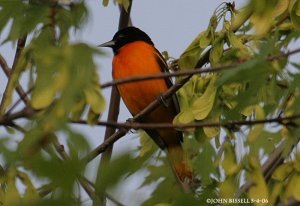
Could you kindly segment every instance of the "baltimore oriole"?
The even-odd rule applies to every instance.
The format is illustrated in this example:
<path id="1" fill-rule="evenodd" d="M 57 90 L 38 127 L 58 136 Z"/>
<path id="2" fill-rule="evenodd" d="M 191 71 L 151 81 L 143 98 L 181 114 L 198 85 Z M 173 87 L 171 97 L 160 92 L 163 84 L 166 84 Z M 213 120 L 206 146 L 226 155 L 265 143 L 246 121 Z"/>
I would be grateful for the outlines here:
<path id="1" fill-rule="evenodd" d="M 114 55 L 112 66 L 112 75 L 114 79 L 118 79 L 153 74 L 157 74 L 163 72 L 168 72 L 168 67 L 164 59 L 158 50 L 154 46 L 153 42 L 147 34 L 139 29 L 134 27 L 128 27 L 117 32 L 114 36 L 112 40 L 98 46 L 103 47 L 109 47 L 113 49 Z M 117 85 L 118 90 L 125 104 L 132 115 L 135 115 L 145 108 L 150 103 L 156 99 L 173 84 L 169 78 L 158 79 L 127 83 Z M 192 174 L 187 164 L 187 161 L 182 148 L 182 133 L 173 129 L 149 129 L 145 130 L 161 149 L 166 149 L 167 151 L 168 157 L 178 181 L 179 181 L 186 191 L 188 183 L 191 179 Z M 175 94 L 173 98 L 163 102 L 160 106 L 142 120 L 142 122 L 171 123 L 176 114 L 179 112 L 179 105 Z"/>

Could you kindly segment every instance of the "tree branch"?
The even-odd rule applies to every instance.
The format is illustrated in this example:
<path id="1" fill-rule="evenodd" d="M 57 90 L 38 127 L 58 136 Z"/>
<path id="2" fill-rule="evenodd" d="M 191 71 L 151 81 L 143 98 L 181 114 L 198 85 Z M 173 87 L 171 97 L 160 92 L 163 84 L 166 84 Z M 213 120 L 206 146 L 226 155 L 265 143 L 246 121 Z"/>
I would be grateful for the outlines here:
<path id="1" fill-rule="evenodd" d="M 161 123 L 148 123 L 132 122 L 131 119 L 129 121 L 121 123 L 117 122 L 107 121 L 98 121 L 97 125 L 101 126 L 105 126 L 117 128 L 123 128 L 127 130 L 132 129 L 165 129 L 169 128 L 180 129 L 184 129 L 200 127 L 225 127 L 240 126 L 247 125 L 249 126 L 257 124 L 265 124 L 276 123 L 284 125 L 289 125 L 296 126 L 290 121 L 300 118 L 300 114 L 293 114 L 295 115 L 291 115 L 284 117 L 278 117 L 266 119 L 256 120 L 239 120 L 224 122 L 195 122 L 184 124 Z M 88 123 L 84 120 L 79 120 L 81 121 L 70 121 L 73 123 L 82 124 L 86 124 Z"/>
<path id="2" fill-rule="evenodd" d="M 123 84 L 125 83 L 141 81 L 153 79 L 160 79 L 170 77 L 186 76 L 196 74 L 206 73 L 217 72 L 229 69 L 235 69 L 235 67 L 240 65 L 246 62 L 248 60 L 243 60 L 245 61 L 242 61 L 230 64 L 206 68 L 197 68 L 185 70 L 181 70 L 170 73 L 162 73 L 147 75 L 130 77 L 116 80 L 102 84 L 99 86 L 102 88 L 106 88 L 115 85 Z M 298 48 L 287 52 L 276 55 L 271 56 L 266 58 L 267 61 L 271 61 L 279 59 L 293 55 L 300 52 L 300 48 Z"/>
<path id="3" fill-rule="evenodd" d="M 27 38 L 27 35 L 25 35 L 25 36 L 19 39 L 17 43 L 17 46 L 14 59 L 12 67 L 12 71 L 14 71 L 17 65 L 17 63 L 19 60 L 21 53 L 23 50 L 25 46 Z"/>
<path id="4" fill-rule="evenodd" d="M 9 86 L 13 80 L 12 79 L 11 77 L 13 73 L 14 72 L 18 62 L 21 55 L 21 53 L 25 45 L 27 36 L 26 34 L 25 36 L 19 39 L 17 45 L 17 47 L 14 60 L 13 65 L 11 70 L 9 70 L 4 58 L 1 59 L 1 64 L 3 69 L 8 78 L 8 81 L 1 100 L 0 107 L 0 114 L 3 114 L 5 111 L 5 104 L 7 97 L 8 99 Z M 15 84 L 18 93 L 25 103 L 27 105 L 29 102 L 28 98 L 27 98 L 26 94 L 23 89 L 19 86 L 17 89 L 18 84 L 19 85 L 18 81 L 16 81 Z M 2 64 L 3 62 L 6 64 Z"/>
<path id="5" fill-rule="evenodd" d="M 25 104 L 26 105 L 30 104 L 29 103 L 29 100 L 27 96 L 25 91 L 23 89 L 19 83 L 18 81 L 16 84 L 16 90 L 18 94 Z M 0 64 L 2 68 L 2 69 L 7 77 L 8 78 L 10 78 L 12 71 L 7 64 L 6 60 L 4 59 L 2 55 L 0 55 Z"/>
<path id="6" fill-rule="evenodd" d="M 111 158 L 113 148 L 113 144 L 112 143 L 102 155 L 97 172 L 97 174 L 95 184 L 95 191 L 96 195 L 94 199 L 93 200 L 93 205 L 95 206 L 100 204 L 104 206 L 106 205 L 106 196 L 107 198 L 106 191 L 105 193 L 106 188 L 102 186 L 103 179 L 104 179 L 103 175 L 103 171 L 107 166 Z M 119 113 L 120 101 L 120 95 L 115 85 L 112 89 L 111 93 L 109 111 L 107 120 L 110 121 L 117 121 Z M 130 15 L 131 8 L 132 4 L 131 0 L 127 12 L 122 5 L 119 5 L 120 13 L 118 30 L 122 29 L 126 27 L 130 24 L 131 24 Z M 104 140 L 102 141 L 107 141 L 108 138 L 115 133 L 115 128 L 111 127 L 107 127 L 105 133 Z"/>

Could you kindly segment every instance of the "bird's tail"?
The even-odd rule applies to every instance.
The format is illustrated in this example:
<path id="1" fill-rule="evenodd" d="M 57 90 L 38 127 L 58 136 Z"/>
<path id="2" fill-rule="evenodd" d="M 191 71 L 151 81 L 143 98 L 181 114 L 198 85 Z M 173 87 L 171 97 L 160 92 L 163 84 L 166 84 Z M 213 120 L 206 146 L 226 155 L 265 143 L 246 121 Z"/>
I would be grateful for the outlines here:
<path id="1" fill-rule="evenodd" d="M 170 145 L 168 148 L 168 158 L 170 162 L 173 171 L 177 179 L 177 180 L 182 187 L 185 192 L 191 192 L 191 185 L 193 181 L 193 175 L 191 169 L 191 167 L 189 161 L 182 148 L 181 145 Z"/>

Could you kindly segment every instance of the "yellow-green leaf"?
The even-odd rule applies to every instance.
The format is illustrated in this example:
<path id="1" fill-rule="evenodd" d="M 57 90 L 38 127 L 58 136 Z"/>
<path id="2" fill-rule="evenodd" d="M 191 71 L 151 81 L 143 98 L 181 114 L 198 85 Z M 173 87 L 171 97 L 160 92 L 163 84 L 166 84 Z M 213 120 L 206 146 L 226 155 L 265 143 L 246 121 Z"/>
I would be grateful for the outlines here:
<path id="1" fill-rule="evenodd" d="M 223 41 L 218 41 L 215 43 L 214 43 L 210 52 L 209 58 L 212 65 L 215 65 L 219 63 L 221 58 L 223 54 L 224 41 L 222 40 Z"/>
<path id="2" fill-rule="evenodd" d="M 234 149 L 232 145 L 228 142 L 227 141 L 224 145 L 224 158 L 222 162 L 222 166 L 224 169 L 226 174 L 228 175 L 232 175 L 238 172 L 239 168 L 239 165 L 237 163 Z"/>
<path id="3" fill-rule="evenodd" d="M 274 10 L 273 16 L 277 17 L 278 16 L 284 13 L 288 8 L 290 1 L 291 0 L 279 0 L 278 4 L 277 5 Z"/>
<path id="4" fill-rule="evenodd" d="M 109 1 L 110 0 L 103 0 L 102 2 L 103 6 L 107 7 L 106 6 L 108 5 Z"/>
<path id="5" fill-rule="evenodd" d="M 69 76 L 68 69 L 64 67 L 63 66 L 59 73 L 58 72 L 53 81 L 53 83 L 56 87 L 57 90 L 63 90 L 67 84 L 68 84 L 70 75 Z"/>
<path id="6" fill-rule="evenodd" d="M 205 49 L 211 42 L 211 37 L 208 35 L 209 33 L 205 31 L 201 33 L 200 34 L 199 44 L 200 48 Z"/>
<path id="7" fill-rule="evenodd" d="M 194 117 L 191 109 L 189 109 L 184 111 L 183 111 L 176 115 L 174 119 L 173 118 L 173 123 L 176 124 L 184 124 L 189 123 L 193 121 L 194 121 Z"/>
<path id="8" fill-rule="evenodd" d="M 4 205 L 7 206 L 11 206 L 20 205 L 21 198 L 17 188 L 16 185 L 15 176 L 16 178 L 16 170 L 14 169 L 10 169 L 7 176 L 7 189 L 5 194 L 5 198 Z"/>
<path id="9" fill-rule="evenodd" d="M 14 71 L 11 75 L 8 81 L 6 89 L 4 95 L 3 93 L 2 101 L 0 107 L 0 115 L 4 114 L 5 111 L 7 107 L 11 104 L 13 93 L 14 90 L 18 82 L 19 76 L 20 78 L 21 73 L 26 67 L 27 62 L 25 61 L 24 52 L 22 52 L 20 57 L 18 61 L 17 60 L 17 65 Z"/>
<path id="10" fill-rule="evenodd" d="M 100 114 L 95 113 L 90 107 L 88 114 L 88 116 L 87 120 L 88 124 L 93 125 L 95 125 L 98 121 Z"/>
<path id="11" fill-rule="evenodd" d="M 262 124 L 258 124 L 254 126 L 253 126 L 252 130 L 249 132 L 248 137 L 249 142 L 252 142 L 256 140 L 256 139 L 260 134 L 264 128 L 264 125 Z M 256 119 L 263 119 L 265 118 L 265 114 L 263 108 L 259 106 L 256 106 L 255 109 Z"/>
<path id="12" fill-rule="evenodd" d="M 31 105 L 34 109 L 42 109 L 50 105 L 52 102 L 55 96 L 56 92 L 55 85 L 44 85 L 46 86 L 42 86 L 34 90 L 33 89 Z"/>
<path id="13" fill-rule="evenodd" d="M 264 177 L 263 177 L 261 168 L 259 163 L 257 159 L 253 157 L 249 157 L 249 164 L 250 162 L 251 171 L 249 172 L 249 176 L 250 178 L 253 182 L 254 183 L 252 187 L 250 188 L 248 193 L 250 198 L 257 199 L 268 199 L 268 191 L 266 183 Z M 264 205 L 266 204 L 260 203 L 255 204 L 258 205 Z"/>
<path id="14" fill-rule="evenodd" d="M 219 135 L 220 133 L 220 127 L 203 127 L 203 130 L 205 134 L 208 138 L 213 138 Z M 207 121 L 218 122 L 219 120 L 219 115 L 218 115 L 213 118 L 208 118 L 211 119 Z"/>
<path id="15" fill-rule="evenodd" d="M 291 20 L 294 27 L 298 30 L 300 30 L 300 1 L 296 1 L 293 6 L 291 12 Z"/>
<path id="16" fill-rule="evenodd" d="M 26 187 L 26 190 L 24 196 L 24 202 L 29 203 L 33 203 L 39 200 L 40 198 L 40 197 L 36 189 L 33 185 L 30 179 L 26 173 L 19 171 L 18 172 L 18 176 Z"/>
<path id="17" fill-rule="evenodd" d="M 285 163 L 281 165 L 274 171 L 273 175 L 272 173 L 272 178 L 278 181 L 284 181 L 292 171 L 293 169 L 293 165 L 290 163 Z"/>
<path id="18" fill-rule="evenodd" d="M 193 102 L 192 107 L 192 112 L 196 120 L 202 120 L 206 118 L 209 114 L 212 109 L 214 102 L 216 94 L 217 88 L 215 83 L 216 83 L 217 76 L 213 76 L 208 85 L 203 95 L 198 98 Z"/>
<path id="19" fill-rule="evenodd" d="M 229 41 L 233 48 L 244 49 L 248 50 L 247 49 L 247 47 L 243 44 L 241 39 L 236 36 L 233 32 L 228 32 L 227 36 Z"/>
<path id="20" fill-rule="evenodd" d="M 142 157 L 146 154 L 151 151 L 153 151 L 153 149 L 157 148 L 153 140 L 149 137 L 147 133 L 143 131 L 140 131 L 140 137 L 139 139 L 141 147 L 139 150 L 139 154 L 141 158 Z"/>
<path id="21" fill-rule="evenodd" d="M 300 201 L 300 173 L 294 173 L 290 179 L 286 187 L 285 193 L 284 195 L 284 199 L 287 200 L 291 197 L 295 198 L 298 201 Z"/>
<path id="22" fill-rule="evenodd" d="M 232 30 L 234 30 L 242 25 L 249 17 L 253 11 L 253 8 L 252 7 L 248 5 L 249 6 L 244 7 L 243 9 L 239 10 L 239 12 L 233 17 Z"/>
<path id="23" fill-rule="evenodd" d="M 72 111 L 71 115 L 71 118 L 74 120 L 79 120 L 81 116 L 84 111 L 85 107 L 85 101 L 82 97 L 80 100 L 81 101 L 79 101 L 73 105 L 72 106 L 71 113 Z"/>
<path id="24" fill-rule="evenodd" d="M 91 105 L 91 109 L 92 109 L 94 113 L 99 114 L 104 110 L 105 106 L 105 100 L 101 93 L 100 93 L 96 90 L 92 88 L 89 88 L 84 91 L 87 103 Z"/>
<path id="25" fill-rule="evenodd" d="M 221 183 L 220 188 L 220 198 L 233 198 L 237 188 L 237 185 L 234 183 L 236 182 L 235 177 L 231 176 L 229 176 L 225 181 Z"/>
<path id="26" fill-rule="evenodd" d="M 242 112 L 240 113 L 243 114 L 245 116 L 250 116 L 253 112 L 255 110 L 255 106 L 249 106 L 245 108 L 244 108 Z"/>
<path id="27" fill-rule="evenodd" d="M 181 55 L 179 59 L 179 63 L 180 69 L 190 69 L 194 68 L 198 60 L 203 49 L 200 48 L 199 43 L 201 38 L 203 38 L 203 34 L 201 32 L 185 50 Z"/>
<path id="28" fill-rule="evenodd" d="M 127 12 L 130 4 L 130 0 L 114 0 L 118 2 L 116 3 L 123 5 L 124 8 Z"/>
<path id="29" fill-rule="evenodd" d="M 218 136 L 220 132 L 220 128 L 218 127 L 203 127 L 203 130 L 205 134 L 208 138 L 213 138 L 217 136 L 217 134 Z"/>
<path id="30" fill-rule="evenodd" d="M 277 201 L 280 194 L 283 188 L 283 182 L 276 182 L 273 186 L 271 190 L 268 191 L 270 191 L 270 195 L 268 200 L 269 200 L 268 204 L 271 205 L 275 205 L 276 201 Z"/>

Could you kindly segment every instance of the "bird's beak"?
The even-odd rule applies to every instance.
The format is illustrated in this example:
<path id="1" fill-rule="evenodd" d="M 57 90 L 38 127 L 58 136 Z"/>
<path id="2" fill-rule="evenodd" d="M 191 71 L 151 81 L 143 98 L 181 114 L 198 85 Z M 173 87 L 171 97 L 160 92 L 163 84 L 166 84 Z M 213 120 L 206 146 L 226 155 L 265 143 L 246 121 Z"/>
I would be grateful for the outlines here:
<path id="1" fill-rule="evenodd" d="M 112 41 L 109 41 L 105 43 L 98 45 L 98 47 L 111 47 L 111 48 L 115 46 L 115 41 L 111 40 Z"/>

